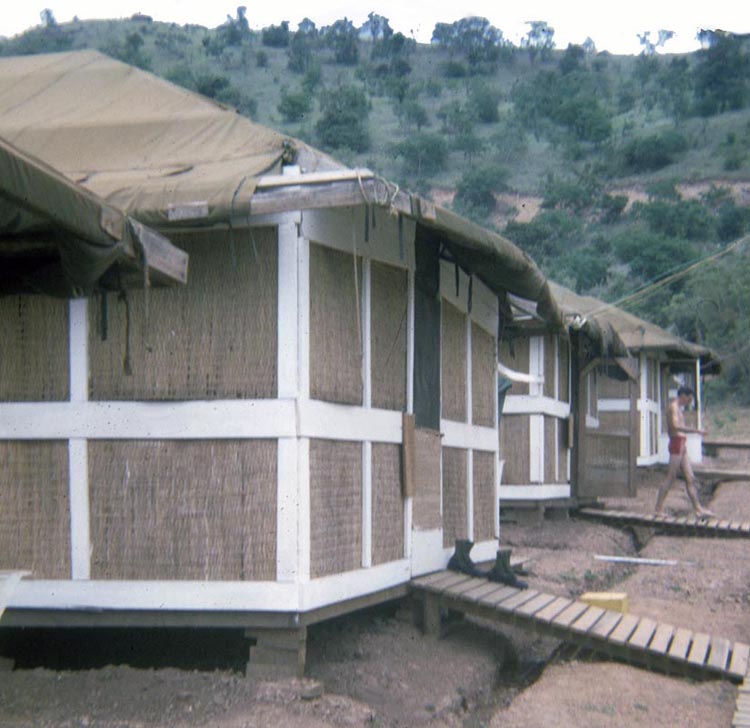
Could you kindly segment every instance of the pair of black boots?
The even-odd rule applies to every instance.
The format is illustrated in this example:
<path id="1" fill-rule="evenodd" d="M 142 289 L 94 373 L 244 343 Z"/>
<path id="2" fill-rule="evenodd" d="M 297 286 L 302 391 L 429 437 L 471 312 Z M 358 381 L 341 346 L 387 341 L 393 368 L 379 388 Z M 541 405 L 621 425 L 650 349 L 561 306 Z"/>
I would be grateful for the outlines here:
<path id="1" fill-rule="evenodd" d="M 519 578 L 510 564 L 511 549 L 501 549 L 497 551 L 495 565 L 488 571 L 481 569 L 473 562 L 470 556 L 470 552 L 474 544 L 469 540 L 456 539 L 455 544 L 455 550 L 448 563 L 448 569 L 476 577 L 485 578 L 491 581 L 521 589 L 526 589 L 529 585 Z"/>

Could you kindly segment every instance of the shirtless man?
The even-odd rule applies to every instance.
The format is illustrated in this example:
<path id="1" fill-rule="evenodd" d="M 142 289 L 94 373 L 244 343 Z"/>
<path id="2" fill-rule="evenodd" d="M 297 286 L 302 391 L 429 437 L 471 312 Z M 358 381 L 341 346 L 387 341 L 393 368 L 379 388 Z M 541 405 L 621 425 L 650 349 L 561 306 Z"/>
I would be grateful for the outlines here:
<path id="1" fill-rule="evenodd" d="M 670 400 L 667 417 L 670 459 L 667 480 L 659 487 L 655 511 L 657 515 L 663 513 L 664 503 L 681 467 L 686 483 L 686 490 L 694 509 L 695 515 L 700 518 L 711 517 L 715 514 L 700 505 L 694 481 L 694 476 L 689 456 L 687 450 L 687 433 L 696 433 L 705 434 L 703 430 L 687 427 L 684 418 L 684 409 L 690 406 L 694 397 L 694 392 L 690 387 L 681 386 L 677 392 L 677 398 Z"/>

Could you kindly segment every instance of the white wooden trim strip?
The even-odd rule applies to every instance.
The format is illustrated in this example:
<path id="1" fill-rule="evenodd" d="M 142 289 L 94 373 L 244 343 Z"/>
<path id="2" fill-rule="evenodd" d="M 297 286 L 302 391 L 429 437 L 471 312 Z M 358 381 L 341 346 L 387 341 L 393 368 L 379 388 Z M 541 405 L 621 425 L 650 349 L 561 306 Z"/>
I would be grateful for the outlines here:
<path id="1" fill-rule="evenodd" d="M 630 412 L 630 399 L 624 399 L 607 398 L 607 399 L 598 399 L 598 412 Z"/>
<path id="2" fill-rule="evenodd" d="M 529 416 L 530 460 L 530 466 L 529 475 L 531 482 L 540 483 L 544 481 L 545 449 L 544 424 L 544 416 L 535 414 Z"/>
<path id="3" fill-rule="evenodd" d="M 567 418 L 570 414 L 570 403 L 559 401 L 548 397 L 524 395 L 511 395 L 506 397 L 503 409 L 503 415 L 541 414 L 562 419 Z"/>
<path id="4" fill-rule="evenodd" d="M 467 489 L 466 498 L 467 526 L 467 534 L 469 540 L 474 541 L 474 510 L 473 477 L 473 450 L 468 450 L 467 455 L 466 475 Z"/>
<path id="5" fill-rule="evenodd" d="M 470 425 L 466 423 L 441 419 L 441 431 L 443 435 L 442 446 L 466 449 L 473 449 L 482 451 L 497 452 L 499 447 L 497 430 L 494 428 L 475 425 Z"/>
<path id="6" fill-rule="evenodd" d="M 398 411 L 343 405 L 315 400 L 298 402 L 299 434 L 304 437 L 351 441 L 363 441 L 384 442 L 398 444 L 402 443 L 402 413 Z"/>
<path id="7" fill-rule="evenodd" d="M 308 238 L 300 237 L 298 241 L 297 253 L 298 317 L 297 329 L 298 333 L 297 355 L 299 398 L 308 400 L 310 389 L 310 375 L 309 371 L 310 357 L 310 246 Z"/>
<path id="8" fill-rule="evenodd" d="M 160 581 L 42 580 L 23 579 L 17 586 L 8 603 L 8 609 L 41 609 L 102 610 L 106 609 L 167 611 L 174 610 L 246 611 L 299 611 L 299 586 L 291 583 L 265 582 Z"/>
<path id="9" fill-rule="evenodd" d="M 88 400 L 88 381 L 89 377 L 88 354 L 88 299 L 74 299 L 69 302 L 69 352 L 70 362 L 69 367 L 70 401 L 81 402 Z"/>
<path id="10" fill-rule="evenodd" d="M 541 500 L 555 498 L 565 498 L 570 497 L 570 484 L 502 484 L 500 487 L 500 501 L 527 500 Z"/>
<path id="11" fill-rule="evenodd" d="M 279 252 L 278 269 L 278 301 L 277 332 L 278 340 L 277 353 L 278 395 L 280 399 L 297 397 L 299 392 L 298 359 L 298 281 L 297 224 L 278 225 L 278 248 Z"/>
<path id="12" fill-rule="evenodd" d="M 226 400 L 165 402 L 92 402 L 0 403 L 0 439 L 205 439 L 290 437 L 296 434 L 294 400 Z"/>
<path id="13" fill-rule="evenodd" d="M 90 543 L 88 462 L 87 451 L 87 441 L 83 439 L 72 439 L 68 441 L 69 463 L 69 491 L 71 554 L 71 574 L 73 579 L 90 579 L 90 559 L 91 547 Z"/>
<path id="14" fill-rule="evenodd" d="M 370 568 L 357 570 L 312 580 L 300 588 L 300 610 L 306 611 L 337 603 L 402 584 L 407 583 L 410 579 L 410 566 L 408 560 L 399 560 Z"/>

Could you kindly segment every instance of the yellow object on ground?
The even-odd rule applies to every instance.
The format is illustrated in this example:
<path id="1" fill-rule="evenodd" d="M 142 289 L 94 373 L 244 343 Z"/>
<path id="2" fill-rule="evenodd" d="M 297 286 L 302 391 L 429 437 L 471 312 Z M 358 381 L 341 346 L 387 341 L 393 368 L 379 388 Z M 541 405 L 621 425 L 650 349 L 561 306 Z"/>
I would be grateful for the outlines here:
<path id="1" fill-rule="evenodd" d="M 624 614 L 628 614 L 628 597 L 626 593 L 620 592 L 588 592 L 580 596 L 578 600 L 591 605 L 606 609 L 618 611 Z"/>

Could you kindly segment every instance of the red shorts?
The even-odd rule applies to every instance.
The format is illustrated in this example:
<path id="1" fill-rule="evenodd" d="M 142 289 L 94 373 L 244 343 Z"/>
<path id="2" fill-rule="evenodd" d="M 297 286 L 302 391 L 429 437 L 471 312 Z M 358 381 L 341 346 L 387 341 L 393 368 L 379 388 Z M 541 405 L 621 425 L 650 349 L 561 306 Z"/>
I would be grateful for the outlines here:
<path id="1" fill-rule="evenodd" d="M 668 452 L 672 455 L 681 455 L 687 440 L 685 436 L 678 435 L 676 436 L 670 436 L 668 448 Z"/>

